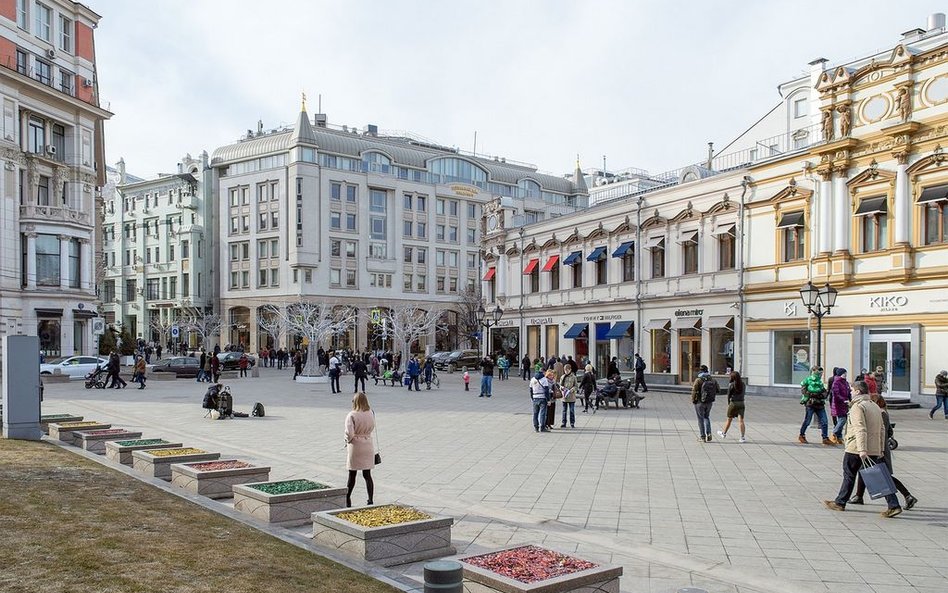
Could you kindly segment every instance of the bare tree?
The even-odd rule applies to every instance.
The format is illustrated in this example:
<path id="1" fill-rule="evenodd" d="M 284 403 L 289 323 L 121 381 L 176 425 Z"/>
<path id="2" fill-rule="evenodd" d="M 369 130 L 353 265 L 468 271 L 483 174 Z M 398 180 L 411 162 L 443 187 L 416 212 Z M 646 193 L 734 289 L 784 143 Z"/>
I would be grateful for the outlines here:
<path id="1" fill-rule="evenodd" d="M 205 348 L 209 348 L 209 339 L 214 336 L 219 336 L 225 329 L 229 329 L 232 324 L 225 322 L 223 318 L 218 314 L 211 313 L 198 309 L 191 309 L 179 324 L 185 331 L 197 334 L 200 338 L 201 346 Z"/>
<path id="2" fill-rule="evenodd" d="M 302 375 L 309 376 L 320 376 L 324 373 L 319 365 L 317 353 L 320 343 L 330 336 L 346 331 L 353 325 L 355 318 L 353 309 L 348 307 L 337 307 L 325 302 L 314 302 L 300 301 L 276 310 L 289 332 L 304 335 L 308 339 L 307 356 L 307 363 Z"/>
<path id="3" fill-rule="evenodd" d="M 425 310 L 416 304 L 395 304 L 382 313 L 382 320 L 394 344 L 401 345 L 401 359 L 407 363 L 410 345 L 418 339 L 433 332 L 438 326 L 441 316 L 441 310 L 434 308 Z"/>
<path id="4" fill-rule="evenodd" d="M 179 324 L 178 320 L 172 318 L 164 319 L 159 315 L 151 318 L 149 325 L 151 329 L 159 334 L 159 344 L 167 344 L 172 327 Z"/>
<path id="5" fill-rule="evenodd" d="M 482 302 L 480 290 L 477 289 L 473 290 L 464 290 L 459 292 L 457 301 L 458 319 L 458 331 L 459 335 L 466 343 L 471 348 L 477 335 L 481 330 L 480 321 L 478 315 L 478 309 L 482 306 Z"/>
<path id="6" fill-rule="evenodd" d="M 260 328 L 273 339 L 275 349 L 280 346 L 281 340 L 287 329 L 286 319 L 282 314 L 280 308 L 274 305 L 266 305 L 257 309 L 257 323 Z"/>

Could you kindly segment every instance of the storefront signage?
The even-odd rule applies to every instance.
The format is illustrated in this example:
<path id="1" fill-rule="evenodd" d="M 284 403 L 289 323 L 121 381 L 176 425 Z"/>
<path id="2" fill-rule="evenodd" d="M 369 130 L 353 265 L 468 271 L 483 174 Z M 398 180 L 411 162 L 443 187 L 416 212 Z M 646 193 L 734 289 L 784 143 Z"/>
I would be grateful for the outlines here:
<path id="1" fill-rule="evenodd" d="M 908 298 L 905 296 L 898 295 L 900 296 L 878 296 L 870 297 L 869 302 L 870 308 L 882 312 L 891 312 L 898 311 L 900 308 L 908 305 Z"/>
<path id="2" fill-rule="evenodd" d="M 450 186 L 451 191 L 457 195 L 463 197 L 475 197 L 478 192 L 478 188 L 470 186 L 463 185 L 459 185 L 455 184 Z"/>
<path id="3" fill-rule="evenodd" d="M 529 321 L 531 325 L 538 325 L 553 324 L 553 317 L 545 317 L 543 318 L 531 318 Z"/>
<path id="4" fill-rule="evenodd" d="M 622 320 L 622 314 L 611 314 L 609 315 L 598 315 L 584 316 L 582 321 L 601 321 Z"/>
<path id="5" fill-rule="evenodd" d="M 701 317 L 703 314 L 703 309 L 689 309 L 687 310 L 677 310 L 673 313 L 677 317 Z"/>
<path id="6" fill-rule="evenodd" d="M 787 317 L 791 317 L 796 316 L 797 312 L 797 307 L 795 301 L 789 301 L 784 303 L 784 313 Z"/>
<path id="7" fill-rule="evenodd" d="M 501 320 L 494 325 L 497 327 L 508 327 L 513 326 L 515 320 L 511 319 L 507 319 L 505 320 Z"/>

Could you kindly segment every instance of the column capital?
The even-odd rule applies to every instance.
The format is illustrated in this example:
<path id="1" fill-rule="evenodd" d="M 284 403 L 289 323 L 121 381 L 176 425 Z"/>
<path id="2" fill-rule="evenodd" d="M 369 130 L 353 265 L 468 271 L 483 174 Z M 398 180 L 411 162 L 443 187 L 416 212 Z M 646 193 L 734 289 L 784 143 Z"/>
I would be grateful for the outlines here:
<path id="1" fill-rule="evenodd" d="M 57 238 L 61 241 L 65 241 L 71 239 L 71 237 L 67 235 L 59 234 L 61 235 L 57 235 Z"/>
<path id="2" fill-rule="evenodd" d="M 831 181 L 833 174 L 833 169 L 831 166 L 827 166 L 816 169 L 816 173 L 821 177 L 822 181 Z"/>
<path id="3" fill-rule="evenodd" d="M 38 232 L 31 230 L 24 233 L 23 234 L 29 239 L 35 240 L 38 236 Z"/>

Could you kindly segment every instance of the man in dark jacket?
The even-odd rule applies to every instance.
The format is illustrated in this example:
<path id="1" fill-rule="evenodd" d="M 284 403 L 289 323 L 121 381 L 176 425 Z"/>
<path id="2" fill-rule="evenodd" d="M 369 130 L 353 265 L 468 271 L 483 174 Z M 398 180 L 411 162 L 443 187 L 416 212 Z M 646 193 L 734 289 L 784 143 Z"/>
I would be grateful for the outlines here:
<path id="1" fill-rule="evenodd" d="M 480 365 L 482 371 L 481 392 L 479 397 L 491 397 L 492 393 L 492 381 L 494 373 L 494 369 L 495 363 L 489 355 L 483 358 Z"/>
<path id="2" fill-rule="evenodd" d="M 354 393 L 359 393 L 359 384 L 361 380 L 362 392 L 366 391 L 365 382 L 368 372 L 367 365 L 361 359 L 356 359 L 351 368 L 354 378 Z"/>
<path id="3" fill-rule="evenodd" d="M 634 366 L 635 376 L 634 391 L 638 392 L 640 384 L 644 393 L 648 391 L 648 389 L 644 377 L 644 373 L 647 365 L 638 352 L 636 353 Z"/>
<path id="4" fill-rule="evenodd" d="M 529 355 L 525 355 L 521 361 L 521 376 L 523 380 L 529 380 L 531 373 L 531 367 L 532 367 Z"/>

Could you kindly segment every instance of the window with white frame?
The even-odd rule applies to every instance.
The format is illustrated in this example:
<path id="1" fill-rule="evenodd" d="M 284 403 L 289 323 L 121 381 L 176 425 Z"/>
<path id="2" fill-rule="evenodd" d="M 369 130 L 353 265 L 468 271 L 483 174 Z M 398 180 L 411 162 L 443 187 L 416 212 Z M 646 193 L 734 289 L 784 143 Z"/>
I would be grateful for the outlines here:
<path id="1" fill-rule="evenodd" d="M 28 31 L 29 29 L 29 0 L 17 0 L 17 24 L 19 28 Z"/>
<path id="2" fill-rule="evenodd" d="M 60 27 L 59 44 L 59 49 L 70 54 L 73 53 L 73 46 L 72 42 L 73 32 L 73 21 L 65 16 L 60 15 L 59 20 Z"/>
<path id="3" fill-rule="evenodd" d="M 694 274 L 698 273 L 698 235 L 697 231 L 688 231 L 681 234 L 680 242 L 682 249 L 683 266 L 682 268 L 683 274 Z"/>
<path id="4" fill-rule="evenodd" d="M 808 113 L 808 99 L 805 97 L 794 99 L 793 104 L 793 114 L 794 118 L 800 118 L 805 117 Z"/>
<path id="5" fill-rule="evenodd" d="M 44 4 L 38 2 L 35 4 L 34 25 L 34 34 L 38 37 L 48 42 L 52 42 L 52 36 L 51 32 L 52 26 L 52 10 Z"/>
<path id="6" fill-rule="evenodd" d="M 650 250 L 650 260 L 651 278 L 664 278 L 666 273 L 665 266 L 665 242 L 664 238 L 657 238 L 650 241 L 649 252 Z"/>

